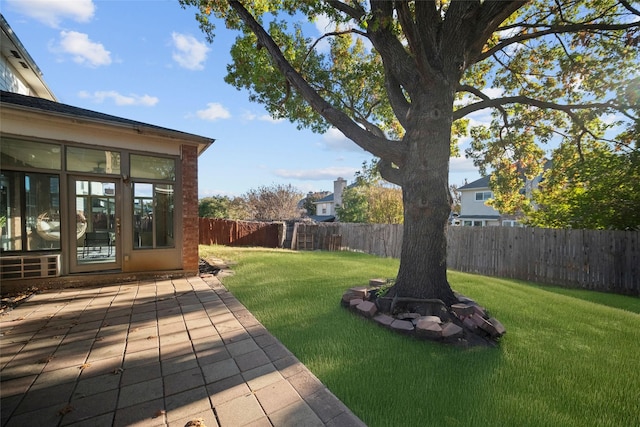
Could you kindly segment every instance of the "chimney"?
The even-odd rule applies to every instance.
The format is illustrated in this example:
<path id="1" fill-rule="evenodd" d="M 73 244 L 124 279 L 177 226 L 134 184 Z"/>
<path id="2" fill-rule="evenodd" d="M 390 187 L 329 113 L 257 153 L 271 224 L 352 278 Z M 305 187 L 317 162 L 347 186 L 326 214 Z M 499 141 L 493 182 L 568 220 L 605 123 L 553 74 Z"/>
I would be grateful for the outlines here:
<path id="1" fill-rule="evenodd" d="M 334 213 L 336 212 L 335 208 L 342 206 L 342 196 L 343 192 L 346 187 L 347 181 L 341 177 L 338 177 L 334 182 L 334 194 L 333 198 L 334 204 Z"/>

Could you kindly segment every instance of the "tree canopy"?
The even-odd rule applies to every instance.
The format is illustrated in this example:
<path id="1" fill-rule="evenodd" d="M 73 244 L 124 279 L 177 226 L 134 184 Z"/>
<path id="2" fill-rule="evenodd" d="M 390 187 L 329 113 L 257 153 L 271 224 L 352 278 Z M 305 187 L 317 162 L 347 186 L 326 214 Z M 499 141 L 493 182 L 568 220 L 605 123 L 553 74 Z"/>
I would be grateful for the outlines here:
<path id="1" fill-rule="evenodd" d="M 400 188 L 383 180 L 377 170 L 377 163 L 374 159 L 371 163 L 364 162 L 361 170 L 355 173 L 355 183 L 344 190 L 342 197 L 342 206 L 335 208 L 340 222 L 386 224 L 401 224 L 403 220 L 403 212 L 402 193 Z"/>
<path id="2" fill-rule="evenodd" d="M 214 196 L 199 199 L 199 216 L 203 218 L 213 218 L 239 220 L 243 220 L 250 219 L 249 216 L 246 205 L 246 200 L 242 197 Z"/>
<path id="3" fill-rule="evenodd" d="M 532 178 L 542 171 L 545 144 L 556 143 L 578 146 L 595 140 L 620 150 L 637 150 L 638 110 L 638 45 L 640 41 L 640 8 L 628 0 L 483 1 L 456 0 L 390 1 L 181 0 L 182 5 L 195 5 L 201 27 L 212 41 L 216 22 L 239 31 L 225 81 L 248 92 L 251 100 L 262 103 L 274 117 L 284 118 L 320 133 L 332 125 L 357 144 L 379 158 L 379 171 L 386 180 L 402 187 L 404 206 L 404 235 L 399 273 L 391 293 L 396 295 L 440 299 L 449 305 L 456 301 L 446 279 L 446 226 L 452 204 L 448 186 L 449 158 L 458 140 L 469 132 L 473 144 L 467 152 L 481 168 L 493 169 L 497 181 L 513 184 L 513 176 Z M 491 124 L 483 125 L 471 121 L 479 111 L 491 112 Z M 309 22 L 330 22 L 320 37 Z"/>
<path id="4" fill-rule="evenodd" d="M 262 186 L 255 189 L 251 189 L 243 195 L 250 218 L 257 220 L 288 220 L 300 218 L 304 210 L 299 204 L 304 196 L 300 191 L 291 185 L 275 184 L 269 186 Z"/>

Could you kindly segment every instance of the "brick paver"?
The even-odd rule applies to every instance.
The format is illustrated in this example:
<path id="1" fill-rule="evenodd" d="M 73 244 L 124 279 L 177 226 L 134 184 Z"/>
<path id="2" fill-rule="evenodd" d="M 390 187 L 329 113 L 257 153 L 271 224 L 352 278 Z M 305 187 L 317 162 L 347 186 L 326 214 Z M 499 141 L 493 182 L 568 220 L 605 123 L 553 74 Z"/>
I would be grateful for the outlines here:
<path id="1" fill-rule="evenodd" d="M 80 426 L 112 427 L 117 426 L 183 426 L 191 420 L 202 419 L 207 427 L 274 426 L 365 426 L 362 422 L 296 359 L 294 355 L 266 330 L 255 318 L 214 276 L 117 284 L 102 287 L 54 290 L 35 295 L 14 309 L 0 316 L 0 414 L 3 427 L 34 425 L 45 427 Z"/>

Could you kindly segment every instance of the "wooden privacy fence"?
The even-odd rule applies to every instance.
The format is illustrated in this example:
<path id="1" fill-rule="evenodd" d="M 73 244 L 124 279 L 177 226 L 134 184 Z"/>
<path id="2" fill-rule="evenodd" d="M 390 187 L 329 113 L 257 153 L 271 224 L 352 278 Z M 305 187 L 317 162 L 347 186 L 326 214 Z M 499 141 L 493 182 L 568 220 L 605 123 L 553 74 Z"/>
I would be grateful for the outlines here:
<path id="1" fill-rule="evenodd" d="M 640 296 L 640 248 L 639 243 L 640 231 L 592 230 L 554 229 L 498 227 L 452 227 L 448 232 L 448 266 L 456 270 L 494 276 L 512 278 L 550 284 L 631 295 Z"/>
<path id="2" fill-rule="evenodd" d="M 563 286 L 640 296 L 640 232 L 634 231 L 542 229 L 511 227 L 449 227 L 448 232 L 448 267 L 455 270 L 493 276 L 504 277 Z M 402 225 L 392 225 L 337 223 L 303 224 L 296 225 L 292 242 L 292 249 L 311 249 L 336 250 L 335 243 L 339 237 L 340 249 L 360 251 L 380 256 L 399 258 L 402 239 Z M 327 242 L 333 242 L 333 247 L 329 247 Z"/>
<path id="3" fill-rule="evenodd" d="M 274 248 L 282 246 L 284 223 L 278 223 L 259 222 L 241 221 L 236 221 L 220 219 L 199 218 L 199 244 L 209 245 L 216 244 L 232 246 L 257 246 Z"/>

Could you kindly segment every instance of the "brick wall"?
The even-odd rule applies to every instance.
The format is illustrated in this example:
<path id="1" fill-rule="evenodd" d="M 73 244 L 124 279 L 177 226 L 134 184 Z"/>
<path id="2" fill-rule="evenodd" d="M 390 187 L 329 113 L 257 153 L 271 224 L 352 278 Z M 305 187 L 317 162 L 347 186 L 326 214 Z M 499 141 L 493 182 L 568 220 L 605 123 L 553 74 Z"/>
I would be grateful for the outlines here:
<path id="1" fill-rule="evenodd" d="M 198 164 L 197 147 L 191 146 L 183 145 L 181 166 L 182 172 L 182 203 L 183 215 L 182 219 L 183 233 L 183 249 L 182 254 L 184 270 L 197 272 L 199 259 L 198 251 L 199 233 L 198 208 Z"/>

